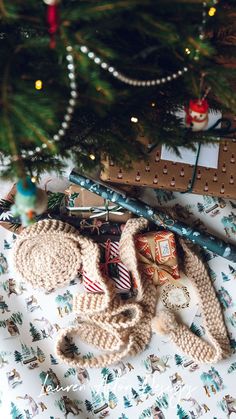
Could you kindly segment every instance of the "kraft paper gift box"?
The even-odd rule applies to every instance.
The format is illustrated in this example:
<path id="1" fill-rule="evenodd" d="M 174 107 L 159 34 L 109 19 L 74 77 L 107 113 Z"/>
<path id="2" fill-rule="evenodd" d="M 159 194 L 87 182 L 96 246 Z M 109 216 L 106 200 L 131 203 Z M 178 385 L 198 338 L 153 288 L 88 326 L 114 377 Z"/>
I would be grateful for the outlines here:
<path id="1" fill-rule="evenodd" d="M 119 205 L 107 201 L 103 198 L 79 186 L 75 185 L 71 185 L 65 190 L 66 198 L 66 207 L 70 214 L 71 215 L 78 216 L 82 218 L 89 219 L 98 218 L 102 220 L 107 220 L 114 222 L 119 222 L 123 223 L 127 221 L 132 215 L 131 213 L 123 209 Z"/>
<path id="2" fill-rule="evenodd" d="M 121 184 L 143 186 L 153 188 L 184 192 L 189 188 L 193 174 L 194 168 L 194 164 L 178 163 L 171 161 L 161 159 L 161 147 L 156 147 L 153 151 L 147 154 L 146 161 L 131 162 L 132 169 L 125 169 L 115 165 L 109 157 L 102 160 L 103 168 L 100 176 L 103 181 Z M 224 198 L 236 198 L 236 139 L 227 140 L 221 139 L 219 150 L 218 165 L 216 169 L 207 167 L 199 166 L 197 168 L 195 181 L 193 187 L 192 192 L 196 194 L 218 196 Z"/>

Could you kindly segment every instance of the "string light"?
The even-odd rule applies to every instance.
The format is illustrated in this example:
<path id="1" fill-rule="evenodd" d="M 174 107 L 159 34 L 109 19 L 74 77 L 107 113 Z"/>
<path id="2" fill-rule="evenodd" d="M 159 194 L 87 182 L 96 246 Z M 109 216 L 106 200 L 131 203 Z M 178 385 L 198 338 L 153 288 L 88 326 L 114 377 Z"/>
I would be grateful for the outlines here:
<path id="1" fill-rule="evenodd" d="M 43 84 L 42 80 L 36 80 L 35 83 L 35 89 L 37 90 L 41 90 L 43 86 Z"/>
<path id="2" fill-rule="evenodd" d="M 91 160 L 95 160 L 95 155 L 91 153 L 89 156 Z"/>
<path id="3" fill-rule="evenodd" d="M 208 15 L 212 17 L 213 16 L 214 16 L 216 12 L 216 8 L 215 7 L 211 7 L 208 12 Z"/>
<path id="4" fill-rule="evenodd" d="M 185 52 L 188 56 L 191 52 L 192 51 L 188 48 L 185 48 Z"/>
<path id="5" fill-rule="evenodd" d="M 152 102 L 151 105 L 153 107 L 157 106 L 156 105 L 155 102 Z"/>
<path id="6" fill-rule="evenodd" d="M 131 122 L 136 123 L 138 123 L 138 118 L 133 116 L 132 118 L 131 116 Z"/>
<path id="7" fill-rule="evenodd" d="M 31 180 L 32 183 L 36 183 L 37 180 L 36 177 L 32 177 Z"/>

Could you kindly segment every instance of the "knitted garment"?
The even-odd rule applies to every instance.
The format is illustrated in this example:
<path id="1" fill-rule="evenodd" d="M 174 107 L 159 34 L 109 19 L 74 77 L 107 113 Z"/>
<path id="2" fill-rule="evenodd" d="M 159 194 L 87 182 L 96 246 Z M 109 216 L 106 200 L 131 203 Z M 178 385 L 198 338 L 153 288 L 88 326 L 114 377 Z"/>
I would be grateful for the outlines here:
<path id="1" fill-rule="evenodd" d="M 65 285 L 75 274 L 76 269 L 81 265 L 85 268 L 91 278 L 99 282 L 105 294 L 78 293 L 74 298 L 73 307 L 78 316 L 75 326 L 59 331 L 58 339 L 56 345 L 56 355 L 64 362 L 75 367 L 104 367 L 120 361 L 127 356 L 134 356 L 145 349 L 151 338 L 153 330 L 169 335 L 172 341 L 185 353 L 198 362 L 205 363 L 212 363 L 217 362 L 230 354 L 230 347 L 221 309 L 205 265 L 184 240 L 180 240 L 184 255 L 184 272 L 192 280 L 201 304 L 205 330 L 208 337 L 209 343 L 193 334 L 188 327 L 178 322 L 172 312 L 164 309 L 155 316 L 157 297 L 156 287 L 149 281 L 143 281 L 140 275 L 134 241 L 134 236 L 147 226 L 147 220 L 140 218 L 135 218 L 127 221 L 121 236 L 119 247 L 120 258 L 135 279 L 138 294 L 135 298 L 125 302 L 116 294 L 114 283 L 102 275 L 99 269 L 99 246 L 91 240 L 80 236 L 74 228 L 61 222 L 50 220 L 40 221 L 32 227 L 28 227 L 20 236 L 16 243 L 14 250 L 15 267 L 26 280 L 45 289 L 52 289 L 59 285 Z M 84 341 L 102 350 L 102 354 L 89 359 L 79 355 L 70 355 L 65 343 L 71 342 L 72 336 L 78 336 Z M 67 262 L 67 258 L 71 258 L 71 262 Z M 43 262 L 47 257 L 47 264 Z M 56 258 L 61 258 L 57 263 Z"/>
<path id="2" fill-rule="evenodd" d="M 115 285 L 107 278 L 102 276 L 99 268 L 100 252 L 98 245 L 91 240 L 78 234 L 76 229 L 69 224 L 56 220 L 49 219 L 40 221 L 24 229 L 17 239 L 13 248 L 13 262 L 15 270 L 23 280 L 28 282 L 35 288 L 41 288 L 46 291 L 49 292 L 61 286 L 64 286 L 77 276 L 79 270 L 82 265 L 88 274 L 100 283 L 103 289 L 105 297 L 103 300 L 103 305 L 98 301 L 98 305 L 102 311 L 109 303 L 111 299 L 116 292 Z M 86 295 L 83 301 L 84 309 L 93 311 L 96 305 L 95 301 L 90 304 L 90 300 L 86 305 Z"/>

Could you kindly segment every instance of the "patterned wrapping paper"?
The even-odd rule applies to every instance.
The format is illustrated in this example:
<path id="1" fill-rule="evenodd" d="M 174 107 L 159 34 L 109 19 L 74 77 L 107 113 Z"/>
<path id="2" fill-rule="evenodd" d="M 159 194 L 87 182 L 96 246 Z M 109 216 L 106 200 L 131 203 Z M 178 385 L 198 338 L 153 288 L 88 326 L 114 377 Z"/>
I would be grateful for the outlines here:
<path id="1" fill-rule="evenodd" d="M 0 322 L 0 419 L 64 419 L 67 412 L 67 419 L 100 419 L 105 416 L 109 419 L 151 419 L 156 418 L 175 419 L 192 418 L 207 419 L 224 419 L 236 417 L 231 411 L 235 407 L 236 399 L 235 389 L 236 367 L 236 264 L 206 251 L 210 274 L 224 314 L 232 348 L 232 356 L 216 364 L 200 365 L 185 356 L 164 336 L 155 334 L 146 350 L 137 357 L 128 357 L 124 362 L 103 369 L 73 368 L 60 362 L 55 355 L 55 340 L 59 330 L 74 322 L 73 296 L 84 291 L 83 285 L 76 281 L 47 295 L 42 291 L 34 290 L 28 285 L 21 282 L 11 269 L 11 248 L 15 238 L 13 234 L 0 226 L 0 293 L 1 299 Z M 235 201 L 220 201 L 216 198 L 206 201 L 206 196 L 172 194 L 166 191 L 159 191 L 158 197 L 153 193 L 152 206 L 159 204 L 178 208 L 185 220 L 191 220 L 192 225 L 200 221 L 216 234 L 235 243 L 236 235 Z M 73 354 L 80 352 L 86 354 L 85 358 L 92 357 L 97 351 L 89 345 L 82 345 L 79 339 L 74 343 L 68 342 L 67 351 Z M 204 338 L 204 323 L 200 311 L 189 320 L 191 330 Z M 183 291 L 179 299 L 179 292 L 167 289 L 167 283 L 160 287 L 168 291 L 167 305 L 188 303 Z M 172 281 L 174 286 L 187 285 L 180 279 Z M 44 392 L 46 386 L 51 386 L 53 391 Z M 187 313 L 190 308 L 183 308 Z"/>
<path id="2" fill-rule="evenodd" d="M 125 210 L 120 206 L 110 202 L 99 196 L 94 194 L 83 188 L 79 186 L 75 185 L 71 185 L 65 190 L 66 204 L 66 208 L 69 212 L 70 215 L 77 216 L 81 218 L 90 219 L 97 218 L 101 220 L 111 221 L 116 222 L 126 222 L 132 215 L 132 213 Z"/>
<path id="3" fill-rule="evenodd" d="M 171 279 L 178 279 L 180 276 L 178 266 L 175 239 L 173 233 L 166 231 L 160 231 L 156 232 L 152 232 L 145 234 L 140 234 L 135 237 L 135 244 L 137 252 L 137 256 L 139 263 L 139 267 L 142 273 L 147 280 L 152 280 L 155 285 L 161 285 Z"/>
<path id="4" fill-rule="evenodd" d="M 236 262 L 236 246 L 218 238 L 206 232 L 200 231 L 196 228 L 188 226 L 187 224 L 171 217 L 167 214 L 133 197 L 128 196 L 124 191 L 120 191 L 109 186 L 101 182 L 72 171 L 69 177 L 70 181 L 80 185 L 89 190 L 113 202 L 115 202 L 138 216 L 141 216 L 154 223 L 159 227 L 162 227 L 170 231 L 188 239 L 204 248 L 228 259 L 229 260 Z"/>
<path id="5" fill-rule="evenodd" d="M 100 245 L 101 253 L 101 257 L 100 268 L 103 274 L 107 276 L 114 281 L 116 286 L 117 292 L 121 293 L 130 291 L 132 285 L 131 280 L 130 274 L 124 264 L 120 261 L 119 256 L 119 241 L 114 241 L 109 240 L 105 243 Z M 83 270 L 83 283 L 86 290 L 90 292 L 97 292 L 101 293 L 103 291 L 100 285 L 87 276 L 86 272 Z"/>
<path id="6" fill-rule="evenodd" d="M 157 147 L 147 155 L 147 161 L 132 162 L 132 170 L 127 170 L 115 165 L 108 157 L 103 160 L 103 170 L 101 173 L 101 180 L 118 184 L 135 185 L 174 191 L 186 191 L 191 183 L 194 167 L 193 165 L 173 162 L 161 159 L 161 147 Z M 197 173 L 193 188 L 193 193 L 205 195 L 209 195 L 218 196 L 224 198 L 235 198 L 236 196 L 236 139 L 231 140 L 222 140 L 220 146 L 218 168 L 216 169 L 198 166 Z"/>

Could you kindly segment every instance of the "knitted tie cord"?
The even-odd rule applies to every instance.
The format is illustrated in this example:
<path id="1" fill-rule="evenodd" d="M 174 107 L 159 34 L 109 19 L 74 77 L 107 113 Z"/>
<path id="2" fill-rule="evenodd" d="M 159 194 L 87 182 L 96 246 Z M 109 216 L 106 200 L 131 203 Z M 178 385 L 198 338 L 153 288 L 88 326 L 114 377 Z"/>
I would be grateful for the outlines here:
<path id="1" fill-rule="evenodd" d="M 204 324 L 209 343 L 193 334 L 187 326 L 178 322 L 173 312 L 166 310 L 161 311 L 155 316 L 157 297 L 156 287 L 149 281 L 143 281 L 140 275 L 134 241 L 134 236 L 146 227 L 148 222 L 142 218 L 135 218 L 127 221 L 121 236 L 119 247 L 120 258 L 135 279 L 137 290 L 137 297 L 124 302 L 116 293 L 112 281 L 102 275 L 99 269 L 99 246 L 91 240 L 83 237 L 72 227 L 59 221 L 51 220 L 40 221 L 32 227 L 26 228 L 16 242 L 14 250 L 15 267 L 24 279 L 33 285 L 42 287 L 48 290 L 65 284 L 76 275 L 77 271 L 81 265 L 86 269 L 90 278 L 99 283 L 103 290 L 104 294 L 79 293 L 74 297 L 73 308 L 78 316 L 75 325 L 66 329 L 59 331 L 56 347 L 56 355 L 64 362 L 75 367 L 104 367 L 117 362 L 128 356 L 134 356 L 145 349 L 151 338 L 153 330 L 169 335 L 171 339 L 181 350 L 199 363 L 212 363 L 217 362 L 230 354 L 230 347 L 226 329 L 220 305 L 206 268 L 201 260 L 183 239 L 179 240 L 183 250 L 183 266 L 185 274 L 192 280 L 201 304 Z M 70 355 L 66 349 L 66 342 L 71 341 L 74 335 L 84 341 L 102 350 L 102 354 L 87 360 L 81 355 Z"/>

